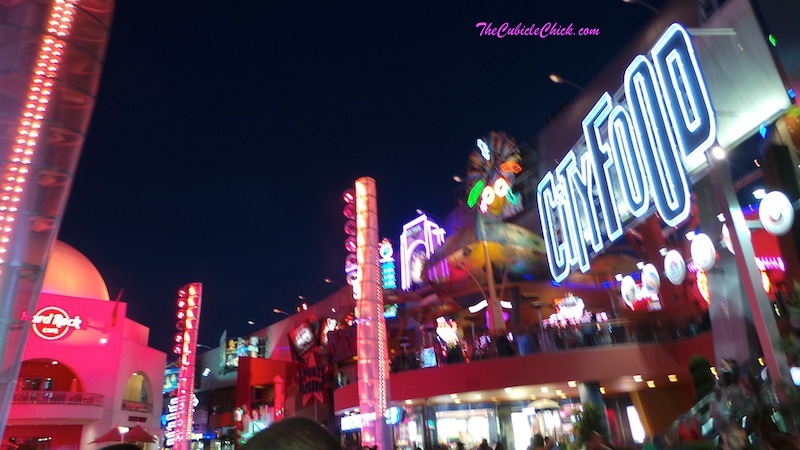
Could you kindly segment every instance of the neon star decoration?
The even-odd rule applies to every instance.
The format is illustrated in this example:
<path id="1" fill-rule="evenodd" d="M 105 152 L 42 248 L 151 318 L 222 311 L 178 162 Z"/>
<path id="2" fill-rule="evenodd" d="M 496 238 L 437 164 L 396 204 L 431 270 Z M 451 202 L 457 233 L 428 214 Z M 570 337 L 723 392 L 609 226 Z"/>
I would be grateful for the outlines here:
<path id="1" fill-rule="evenodd" d="M 467 182 L 470 187 L 467 198 L 467 205 L 471 208 L 477 206 L 481 212 L 500 216 L 507 204 L 514 206 L 518 204 L 517 196 L 512 190 L 516 174 L 521 172 L 519 149 L 516 147 L 514 139 L 501 132 L 491 132 L 487 138 L 477 139 L 477 148 L 470 156 L 467 171 Z"/>

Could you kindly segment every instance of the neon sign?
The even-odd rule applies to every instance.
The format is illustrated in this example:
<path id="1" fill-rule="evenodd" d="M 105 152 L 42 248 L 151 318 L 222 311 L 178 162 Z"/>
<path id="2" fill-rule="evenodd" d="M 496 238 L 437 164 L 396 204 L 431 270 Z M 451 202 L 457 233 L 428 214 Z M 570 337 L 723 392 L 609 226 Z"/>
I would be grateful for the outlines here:
<path id="1" fill-rule="evenodd" d="M 689 180 L 687 170 L 703 163 L 706 151 L 714 143 L 716 136 L 716 119 L 688 32 L 680 25 L 672 24 L 650 50 L 650 59 L 640 54 L 629 64 L 624 76 L 624 102 L 617 103 L 608 92 L 604 93 L 581 123 L 586 149 L 582 154 L 577 154 L 578 146 L 570 150 L 556 168 L 543 177 L 537 188 L 537 198 L 550 271 L 555 281 L 562 281 L 575 266 L 585 273 L 590 269 L 589 248 L 594 254 L 623 235 L 623 222 L 648 216 L 655 210 L 668 226 L 677 226 L 690 215 Z"/>
<path id="2" fill-rule="evenodd" d="M 513 206 L 518 206 L 518 199 L 511 189 L 516 175 L 522 170 L 518 162 L 520 158 L 518 149 L 511 138 L 502 133 L 492 132 L 488 140 L 489 144 L 483 139 L 477 139 L 478 150 L 472 153 L 468 170 L 468 183 L 472 186 L 467 197 L 467 205 L 471 208 L 477 205 L 482 213 L 490 212 L 499 216 L 507 203 Z"/>
<path id="3" fill-rule="evenodd" d="M 382 283 L 383 289 L 397 289 L 395 262 L 393 256 L 393 248 L 391 242 L 387 239 L 385 237 L 379 245 L 379 262 L 381 266 Z"/>
<path id="4" fill-rule="evenodd" d="M 80 316 L 70 317 L 68 313 L 61 308 L 53 306 L 48 306 L 41 309 L 33 315 L 31 326 L 34 333 L 41 338 L 47 340 L 57 340 L 65 337 L 73 330 L 77 330 L 81 329 L 82 320 Z"/>
<path id="5" fill-rule="evenodd" d="M 178 321 L 176 327 L 179 331 L 175 337 L 175 345 L 173 350 L 179 357 L 178 370 L 178 385 L 175 398 L 176 403 L 174 431 L 172 449 L 177 450 L 188 450 L 190 446 L 190 438 L 193 428 L 193 405 L 195 385 L 195 370 L 198 329 L 202 299 L 202 283 L 192 283 L 185 286 L 178 291 L 177 314 Z"/>
<path id="6" fill-rule="evenodd" d="M 340 422 L 341 431 L 344 432 L 348 431 L 359 430 L 363 427 L 365 423 L 370 423 L 375 421 L 376 414 L 373 412 L 371 413 L 346 415 L 341 417 Z M 384 415 L 385 423 L 390 426 L 398 424 L 402 420 L 403 414 L 402 408 L 395 406 L 386 409 Z"/>
<path id="7" fill-rule="evenodd" d="M 409 290 L 423 283 L 422 276 L 424 265 L 437 248 L 444 244 L 445 238 L 445 230 L 431 220 L 425 215 L 420 215 L 419 217 L 404 225 L 400 240 L 401 287 L 405 290 Z"/>

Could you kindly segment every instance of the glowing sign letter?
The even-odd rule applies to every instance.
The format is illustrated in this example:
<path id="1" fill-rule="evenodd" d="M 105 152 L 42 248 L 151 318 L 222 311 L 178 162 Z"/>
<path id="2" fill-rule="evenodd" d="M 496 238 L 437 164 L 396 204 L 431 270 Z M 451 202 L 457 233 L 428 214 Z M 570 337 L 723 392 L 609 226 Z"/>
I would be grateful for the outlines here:
<path id="1" fill-rule="evenodd" d="M 481 154 L 486 161 L 490 160 L 491 154 L 491 153 L 487 145 L 482 139 L 478 139 L 477 141 L 477 145 L 481 153 Z"/>
<path id="2" fill-rule="evenodd" d="M 611 148 L 608 142 L 601 140 L 600 129 L 611 111 L 612 107 L 611 97 L 606 91 L 582 122 L 583 131 L 588 151 L 592 156 L 594 174 L 597 183 L 598 193 L 603 214 L 606 231 L 609 239 L 613 241 L 620 237 L 623 232 L 610 175 L 613 163 L 610 153 Z"/>
<path id="3" fill-rule="evenodd" d="M 690 208 L 688 183 L 684 166 L 668 130 L 669 126 L 655 74 L 652 64 L 643 55 L 638 55 L 625 71 L 625 90 L 639 146 L 644 156 L 645 166 L 657 211 L 668 226 L 676 226 L 688 217 Z"/>
<path id="4" fill-rule="evenodd" d="M 556 231 L 556 224 L 553 212 L 556 211 L 563 235 L 566 234 L 565 220 L 567 216 L 563 203 L 557 200 L 552 172 L 548 172 L 538 185 L 537 192 L 538 207 L 543 233 L 543 237 L 546 243 L 547 258 L 551 274 L 557 282 L 563 280 L 568 274 L 570 268 L 568 262 L 569 255 L 568 240 L 566 236 L 560 244 Z"/>
<path id="5" fill-rule="evenodd" d="M 587 153 L 581 157 L 581 166 L 580 171 L 575 161 L 574 150 L 569 150 L 563 161 L 570 161 L 566 167 L 566 181 L 569 197 L 572 222 L 570 226 L 570 232 L 575 234 L 580 248 L 573 248 L 573 254 L 578 257 L 578 265 L 582 272 L 588 271 L 590 266 L 586 241 L 588 240 L 595 252 L 600 251 L 603 245 L 596 207 L 591 192 L 593 176 L 591 159 Z"/>
<path id="6" fill-rule="evenodd" d="M 647 188 L 647 178 L 645 172 L 642 154 L 634 137 L 630 115 L 622 106 L 616 105 L 609 116 L 609 140 L 611 145 L 612 155 L 620 182 L 622 192 L 628 208 L 633 216 L 638 218 L 645 214 L 649 206 L 649 192 Z"/>
<path id="7" fill-rule="evenodd" d="M 716 134 L 716 123 L 708 93 L 687 31 L 679 25 L 672 24 L 654 46 L 651 52 L 666 106 L 669 113 L 677 144 L 689 168 L 704 161 L 704 152 L 713 145 Z"/>

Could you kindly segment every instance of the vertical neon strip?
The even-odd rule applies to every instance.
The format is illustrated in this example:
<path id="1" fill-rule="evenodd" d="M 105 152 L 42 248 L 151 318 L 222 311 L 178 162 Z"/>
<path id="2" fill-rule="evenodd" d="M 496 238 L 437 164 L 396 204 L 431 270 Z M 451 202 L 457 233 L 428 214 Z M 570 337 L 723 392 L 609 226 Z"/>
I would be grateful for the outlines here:
<path id="1" fill-rule="evenodd" d="M 8 246 L 14 227 L 14 223 L 19 204 L 25 188 L 29 167 L 34 157 L 39 139 L 39 135 L 53 89 L 53 79 L 57 78 L 58 69 L 65 46 L 64 40 L 71 30 L 75 6 L 79 0 L 57 0 L 53 2 L 46 26 L 46 33 L 39 47 L 39 53 L 33 70 L 34 74 L 28 87 L 22 114 L 14 141 L 13 153 L 4 170 L 0 186 L 0 264 L 4 263 Z"/>
<path id="2" fill-rule="evenodd" d="M 689 34 L 681 25 L 672 24 L 659 39 L 652 49 L 651 53 L 664 101 L 670 117 L 674 134 L 685 164 L 690 170 L 705 161 L 704 152 L 713 145 L 716 139 L 716 119 L 704 79 L 701 72 Z"/>
<path id="3" fill-rule="evenodd" d="M 195 381 L 195 360 L 202 294 L 202 285 L 198 283 L 192 283 L 181 288 L 179 299 L 179 317 L 183 324 L 183 335 L 179 357 L 179 368 L 177 394 L 177 403 L 174 450 L 190 450 L 191 436 L 193 429 L 193 404 Z M 185 304 L 181 307 L 180 300 L 185 299 Z"/>
<path id="4" fill-rule="evenodd" d="M 653 65 L 643 55 L 638 55 L 625 71 L 625 91 L 637 140 L 636 144 L 641 149 L 653 200 L 662 219 L 669 227 L 677 226 L 690 215 L 690 196 L 687 176 L 684 165 L 673 136 L 669 129 L 669 122 Z"/>
<path id="5" fill-rule="evenodd" d="M 388 385 L 389 372 L 385 322 L 383 315 L 383 302 L 378 259 L 378 219 L 375 180 L 367 177 L 357 179 L 355 184 L 356 194 L 357 254 L 359 275 L 360 294 L 356 301 L 358 321 L 357 329 L 358 385 L 360 413 L 366 417 L 373 417 L 373 420 L 365 420 L 361 431 L 362 446 L 377 446 L 381 449 L 392 449 L 391 430 L 387 427 L 383 419 L 389 398 Z"/>
<path id="6" fill-rule="evenodd" d="M 592 158 L 594 174 L 604 220 L 605 229 L 609 240 L 613 242 L 624 234 L 614 193 L 611 174 L 613 169 L 614 161 L 611 154 L 611 146 L 601 135 L 600 129 L 607 120 L 613 106 L 610 94 L 605 92 L 582 122 L 582 126 L 587 149 Z"/>
<path id="7" fill-rule="evenodd" d="M 569 246 L 568 228 L 561 226 L 562 238 L 560 242 L 557 226 L 565 223 L 566 212 L 563 204 L 557 201 L 555 191 L 557 189 L 552 172 L 548 172 L 539 183 L 537 189 L 537 199 L 541 225 L 546 248 L 549 269 L 554 280 L 558 282 L 564 279 L 569 273 Z"/>
<path id="8" fill-rule="evenodd" d="M 626 206 L 634 217 L 641 217 L 647 212 L 650 202 L 650 197 L 642 153 L 634 136 L 630 114 L 620 105 L 616 105 L 610 114 L 608 129 L 612 153 Z"/>

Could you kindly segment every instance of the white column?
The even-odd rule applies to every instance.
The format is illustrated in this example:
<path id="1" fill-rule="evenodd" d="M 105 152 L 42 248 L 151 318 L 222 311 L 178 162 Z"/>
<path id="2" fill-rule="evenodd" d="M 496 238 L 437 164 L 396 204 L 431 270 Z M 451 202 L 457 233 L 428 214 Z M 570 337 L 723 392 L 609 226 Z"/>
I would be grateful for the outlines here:
<path id="1" fill-rule="evenodd" d="M 393 446 L 391 431 L 385 422 L 384 415 L 389 399 L 389 370 L 385 320 L 383 316 L 383 303 L 378 250 L 378 220 L 375 179 L 367 177 L 357 179 L 355 184 L 356 198 L 357 249 L 358 275 L 356 294 L 358 377 L 359 404 L 360 412 L 364 418 L 361 433 L 363 446 L 378 446 L 378 450 L 391 450 Z"/>

